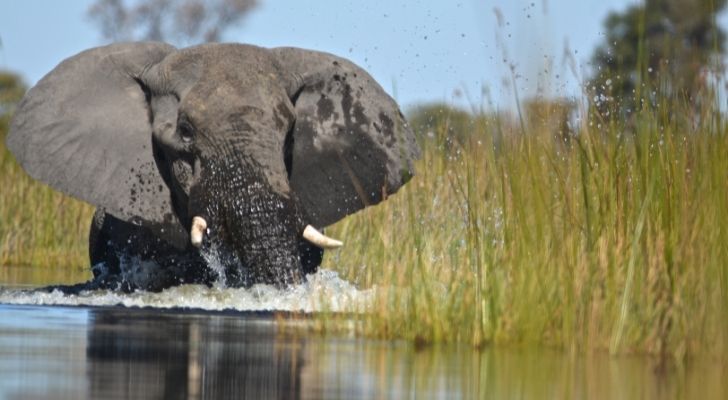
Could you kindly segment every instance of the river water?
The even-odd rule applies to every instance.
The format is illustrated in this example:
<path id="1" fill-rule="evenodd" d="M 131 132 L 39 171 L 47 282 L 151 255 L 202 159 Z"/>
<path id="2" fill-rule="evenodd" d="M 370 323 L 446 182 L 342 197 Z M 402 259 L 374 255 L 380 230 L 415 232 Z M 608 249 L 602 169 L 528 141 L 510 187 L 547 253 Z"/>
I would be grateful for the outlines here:
<path id="1" fill-rule="evenodd" d="M 260 285 L 247 290 L 186 286 L 155 294 L 146 293 L 124 294 L 102 291 L 69 296 L 58 293 L 38 293 L 13 281 L 0 285 L 0 399 L 246 399 L 380 399 L 492 398 L 497 399 L 726 399 L 727 375 L 721 364 L 705 361 L 660 368 L 656 360 L 646 357 L 614 357 L 604 354 L 579 355 L 561 351 L 531 348 L 474 350 L 466 346 L 416 346 L 408 342 L 373 340 L 342 334 L 324 336 L 311 332 L 312 314 L 321 309 L 349 312 L 365 309 L 373 293 L 355 288 L 330 271 L 321 271 L 307 284 L 287 292 Z"/>

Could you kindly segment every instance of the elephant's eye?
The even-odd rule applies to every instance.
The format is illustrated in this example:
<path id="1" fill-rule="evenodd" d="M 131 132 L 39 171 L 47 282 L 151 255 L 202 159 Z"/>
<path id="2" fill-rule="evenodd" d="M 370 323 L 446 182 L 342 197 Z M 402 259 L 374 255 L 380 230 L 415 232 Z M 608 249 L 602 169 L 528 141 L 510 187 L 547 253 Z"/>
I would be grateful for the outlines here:
<path id="1" fill-rule="evenodd" d="M 193 127 L 186 121 L 181 121 L 178 125 L 178 133 L 181 139 L 185 143 L 189 143 L 193 142 L 194 138 Z"/>

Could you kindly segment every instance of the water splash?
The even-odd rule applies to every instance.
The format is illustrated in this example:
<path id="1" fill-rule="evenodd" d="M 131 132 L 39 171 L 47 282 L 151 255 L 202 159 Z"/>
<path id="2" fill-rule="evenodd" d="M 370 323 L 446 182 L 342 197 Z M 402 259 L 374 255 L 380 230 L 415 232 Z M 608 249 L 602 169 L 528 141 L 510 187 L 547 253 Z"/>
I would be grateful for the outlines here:
<path id="1" fill-rule="evenodd" d="M 203 258 L 207 264 L 207 265 L 217 276 L 214 286 L 220 288 L 225 288 L 227 284 L 225 265 L 222 260 L 225 253 L 221 253 L 217 241 L 213 241 L 212 245 L 208 248 L 203 249 L 201 252 Z"/>
<path id="2" fill-rule="evenodd" d="M 158 293 L 146 292 L 123 293 L 107 290 L 85 291 L 77 295 L 68 295 L 56 290 L 50 293 L 27 290 L 0 288 L 0 304 L 33 305 L 101 306 L 149 307 L 162 309 L 181 308 L 215 311 L 231 310 L 238 311 L 291 311 L 314 312 L 323 311 L 360 313 L 366 311 L 373 298 L 373 289 L 361 290 L 341 278 L 333 271 L 321 269 L 315 274 L 309 275 L 307 282 L 287 289 L 278 289 L 269 285 L 256 285 L 250 288 L 225 288 L 218 285 L 211 287 L 200 285 L 184 285 L 168 289 Z"/>

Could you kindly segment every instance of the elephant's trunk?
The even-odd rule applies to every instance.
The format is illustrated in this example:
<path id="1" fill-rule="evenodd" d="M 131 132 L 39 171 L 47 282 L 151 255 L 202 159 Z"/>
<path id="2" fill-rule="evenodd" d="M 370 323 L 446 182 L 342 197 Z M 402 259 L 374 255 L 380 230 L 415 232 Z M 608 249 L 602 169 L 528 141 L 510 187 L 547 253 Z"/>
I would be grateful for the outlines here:
<path id="1" fill-rule="evenodd" d="M 303 282 L 303 270 L 298 252 L 299 241 L 305 225 L 294 199 L 275 192 L 254 165 L 241 165 L 237 161 L 207 161 L 203 167 L 202 179 L 190 189 L 189 215 L 196 217 L 191 227 L 191 241 L 200 243 L 204 251 L 206 241 L 232 253 L 234 262 L 228 263 L 237 265 L 226 265 L 226 280 L 233 285 L 245 285 L 261 282 L 283 286 Z M 204 233 L 210 233 L 203 243 L 202 237 Z"/>

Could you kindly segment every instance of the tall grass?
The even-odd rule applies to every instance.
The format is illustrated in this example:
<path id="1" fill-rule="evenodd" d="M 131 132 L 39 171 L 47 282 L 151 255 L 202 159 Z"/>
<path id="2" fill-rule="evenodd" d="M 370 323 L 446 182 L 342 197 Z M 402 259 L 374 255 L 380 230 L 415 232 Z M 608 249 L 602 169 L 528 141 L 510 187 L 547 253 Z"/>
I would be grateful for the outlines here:
<path id="1" fill-rule="evenodd" d="M 728 134 L 719 113 L 709 113 L 685 123 L 687 108 L 677 104 L 645 111 L 628 122 L 587 123 L 568 136 L 546 124 L 508 125 L 501 116 L 477 117 L 466 142 L 451 143 L 446 118 L 431 128 L 430 137 L 423 135 L 423 156 L 417 167 L 418 175 L 396 195 L 377 207 L 345 219 L 330 230 L 332 236 L 344 238 L 348 246 L 325 259 L 324 266 L 333 267 L 362 287 L 377 287 L 374 303 L 361 324 L 361 333 L 384 338 L 398 337 L 420 342 L 461 341 L 480 346 L 490 344 L 542 344 L 570 349 L 607 350 L 613 353 L 637 352 L 682 358 L 687 354 L 725 354 L 728 337 Z"/>
<path id="2" fill-rule="evenodd" d="M 62 268 L 88 269 L 88 234 L 93 208 L 81 202 L 63 195 L 29 177 L 20 167 L 6 148 L 4 135 L 0 134 L 0 268 L 5 265 Z"/>

